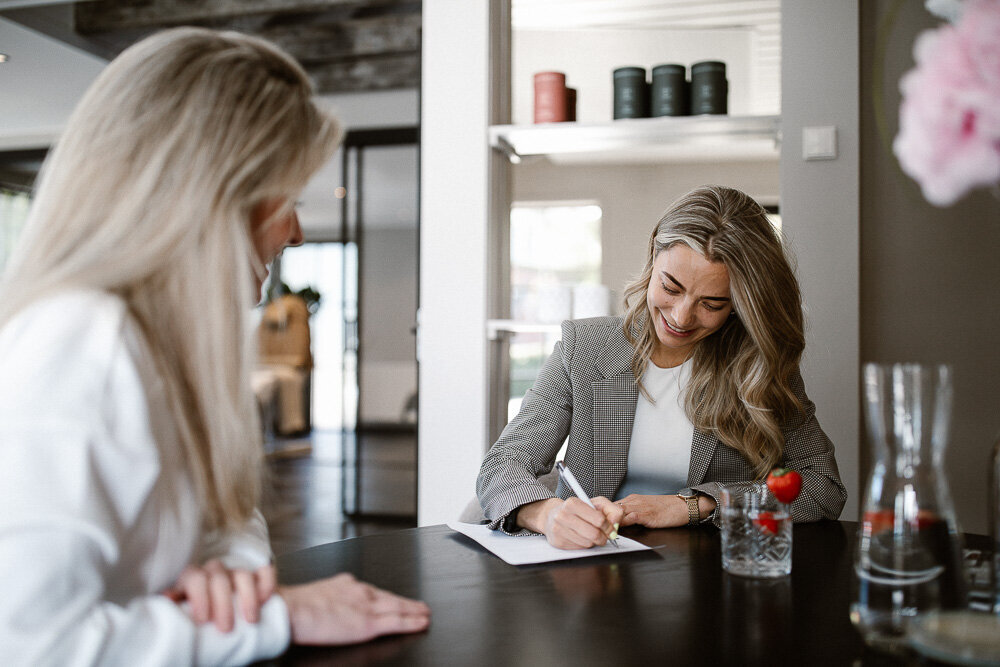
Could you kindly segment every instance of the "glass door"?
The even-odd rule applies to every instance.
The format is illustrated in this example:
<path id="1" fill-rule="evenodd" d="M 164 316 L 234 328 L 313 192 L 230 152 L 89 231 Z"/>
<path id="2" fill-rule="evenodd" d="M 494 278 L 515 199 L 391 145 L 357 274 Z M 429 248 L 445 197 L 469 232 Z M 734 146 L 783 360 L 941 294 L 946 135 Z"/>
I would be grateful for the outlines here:
<path id="1" fill-rule="evenodd" d="M 346 193 L 343 202 L 346 246 L 355 250 L 344 267 L 355 269 L 356 282 L 352 290 L 345 290 L 344 312 L 345 332 L 345 378 L 350 370 L 356 375 L 357 393 L 352 406 L 354 411 L 354 425 L 360 430 L 402 430 L 415 432 L 417 399 L 416 316 L 418 304 L 418 244 L 419 240 L 417 179 L 419 151 L 416 128 L 351 131 L 345 138 L 343 155 Z"/>
<path id="2" fill-rule="evenodd" d="M 418 371 L 416 355 L 416 318 L 418 303 L 419 212 L 418 197 L 419 147 L 416 127 L 350 131 L 345 137 L 343 153 L 343 237 L 345 241 L 345 271 L 352 271 L 353 285 L 346 275 L 343 308 L 344 336 L 344 406 L 345 416 L 343 508 L 351 516 L 416 517 L 416 434 Z"/>

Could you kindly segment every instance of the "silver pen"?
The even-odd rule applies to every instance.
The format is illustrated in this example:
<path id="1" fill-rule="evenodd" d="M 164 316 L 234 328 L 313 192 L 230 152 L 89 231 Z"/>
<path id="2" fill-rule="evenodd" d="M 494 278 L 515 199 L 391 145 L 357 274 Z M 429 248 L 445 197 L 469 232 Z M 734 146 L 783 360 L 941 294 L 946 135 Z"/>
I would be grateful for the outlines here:
<path id="1" fill-rule="evenodd" d="M 582 488 L 569 468 L 564 465 L 563 461 L 559 461 L 555 464 L 560 477 L 573 491 L 576 496 L 592 508 L 597 509 Z M 609 541 L 617 548 L 620 548 L 617 541 L 617 534 L 618 524 L 614 524 L 614 529 L 609 537 Z"/>

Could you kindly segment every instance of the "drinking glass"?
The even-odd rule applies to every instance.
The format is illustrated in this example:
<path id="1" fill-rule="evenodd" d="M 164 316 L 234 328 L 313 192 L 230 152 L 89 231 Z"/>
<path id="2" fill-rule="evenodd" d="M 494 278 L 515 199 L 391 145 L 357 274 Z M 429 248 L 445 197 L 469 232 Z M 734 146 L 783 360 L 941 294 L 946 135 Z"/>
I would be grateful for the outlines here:
<path id="1" fill-rule="evenodd" d="M 725 571 L 739 576 L 773 578 L 790 574 L 792 563 L 792 522 L 790 506 L 777 500 L 764 485 L 750 489 L 723 489 L 721 498 L 722 512 L 722 564 Z"/>

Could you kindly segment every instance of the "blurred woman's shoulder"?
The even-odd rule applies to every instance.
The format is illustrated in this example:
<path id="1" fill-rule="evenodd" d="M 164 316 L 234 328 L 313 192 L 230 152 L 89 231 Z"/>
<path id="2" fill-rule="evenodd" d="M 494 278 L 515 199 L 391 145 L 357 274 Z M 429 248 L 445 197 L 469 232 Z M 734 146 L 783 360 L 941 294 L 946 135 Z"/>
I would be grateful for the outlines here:
<path id="1" fill-rule="evenodd" d="M 126 307 L 124 300 L 118 296 L 97 289 L 63 289 L 40 297 L 12 316 L 0 331 L 0 357 L 5 358 L 8 371 L 15 366 L 25 370 L 31 368 L 37 371 L 50 366 L 55 371 L 60 363 L 105 363 L 120 342 Z"/>

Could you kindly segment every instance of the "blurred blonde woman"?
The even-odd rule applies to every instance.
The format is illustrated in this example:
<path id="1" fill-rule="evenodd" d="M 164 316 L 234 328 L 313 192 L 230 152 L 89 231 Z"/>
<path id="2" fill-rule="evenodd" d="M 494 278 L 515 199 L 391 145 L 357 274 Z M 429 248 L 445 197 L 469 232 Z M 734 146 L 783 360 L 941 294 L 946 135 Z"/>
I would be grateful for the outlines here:
<path id="1" fill-rule="evenodd" d="M 758 204 L 743 192 L 717 185 L 695 189 L 672 204 L 651 232 L 642 273 L 625 288 L 625 318 L 606 317 L 563 322 L 561 339 L 526 396 L 520 410 L 485 457 L 477 483 L 479 499 L 492 528 L 515 534 L 530 531 L 542 533 L 559 548 L 584 548 L 604 543 L 616 524 L 657 528 L 719 522 L 717 508 L 722 488 L 758 484 L 775 465 L 795 469 L 803 476 L 803 491 L 791 508 L 797 522 L 838 517 L 847 498 L 830 441 L 818 424 L 798 370 L 804 342 L 800 291 L 781 239 Z M 561 484 L 553 490 L 543 479 L 567 436 L 566 463 L 593 501 L 593 509 Z"/>
<path id="2" fill-rule="evenodd" d="M 82 99 L 41 172 L 37 193 L 21 245 L 0 283 L 0 556 L 5 571 L 0 598 L 0 662 L 7 664 L 227 664 L 251 662 L 280 654 L 290 643 L 351 643 L 381 634 L 422 630 L 430 621 L 427 606 L 377 589 L 345 575 L 297 587 L 277 587 L 264 521 L 256 509 L 260 493 L 262 441 L 248 378 L 254 356 L 247 323 L 271 259 L 285 247 L 302 241 L 293 201 L 311 176 L 332 154 L 340 137 L 337 122 L 315 107 L 306 73 L 290 57 L 261 39 L 183 27 L 163 32 L 130 47 L 106 67 Z"/>

